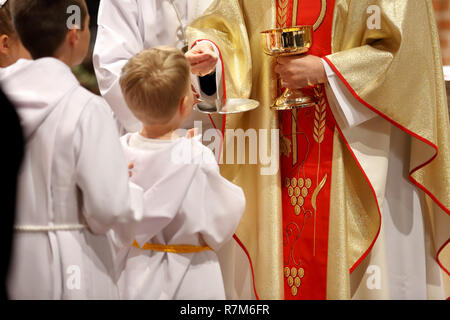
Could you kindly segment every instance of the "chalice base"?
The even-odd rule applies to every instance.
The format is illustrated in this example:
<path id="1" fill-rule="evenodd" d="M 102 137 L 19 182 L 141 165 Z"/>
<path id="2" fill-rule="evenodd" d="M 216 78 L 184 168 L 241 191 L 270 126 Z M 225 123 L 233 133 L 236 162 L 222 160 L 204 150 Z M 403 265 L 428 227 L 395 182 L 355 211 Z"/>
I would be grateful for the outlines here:
<path id="1" fill-rule="evenodd" d="M 274 110 L 288 110 L 304 108 L 310 107 L 316 105 L 316 100 L 312 97 L 307 95 L 301 90 L 294 90 L 286 89 L 284 93 L 279 97 L 275 101 L 271 108 Z"/>

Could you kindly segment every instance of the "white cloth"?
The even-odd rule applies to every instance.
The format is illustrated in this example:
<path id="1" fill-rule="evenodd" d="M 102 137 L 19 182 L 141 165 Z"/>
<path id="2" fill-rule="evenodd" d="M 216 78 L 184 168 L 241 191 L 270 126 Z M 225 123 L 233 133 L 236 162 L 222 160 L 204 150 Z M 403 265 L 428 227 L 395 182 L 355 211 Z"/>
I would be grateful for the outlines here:
<path id="1" fill-rule="evenodd" d="M 173 141 L 158 141 L 143 138 L 137 133 L 124 135 L 121 139 L 127 159 L 134 164 L 132 180 L 144 189 L 144 199 L 146 206 L 144 217 L 149 223 L 139 228 L 136 239 L 141 248 L 146 242 L 165 245 L 181 245 L 208 246 L 215 250 L 184 254 L 157 252 L 130 247 L 127 253 L 124 269 L 120 277 L 121 299 L 225 299 L 225 290 L 221 270 L 216 251 L 231 240 L 245 209 L 245 199 L 242 189 L 231 183 L 221 176 L 213 153 L 196 139 L 179 138 Z"/>
<path id="2" fill-rule="evenodd" d="M 20 60 L 14 65 L 1 71 L 0 80 L 4 91 L 16 107 L 26 137 L 26 153 L 19 179 L 18 199 L 15 224 L 19 226 L 49 227 L 88 225 L 85 229 L 57 231 L 31 232 L 15 232 L 8 290 L 11 299 L 118 299 L 117 284 L 113 277 L 113 250 L 105 234 L 111 227 L 139 220 L 142 213 L 142 189 L 136 186 L 130 189 L 127 165 L 122 152 L 116 127 L 108 107 L 104 100 L 90 93 L 81 87 L 68 66 L 55 58 L 45 58 L 34 61 Z M 120 238 L 120 242 L 130 242 L 133 238 Z M 132 206 L 131 197 L 135 197 L 137 207 Z"/>
<path id="3" fill-rule="evenodd" d="M 440 269 L 432 252 L 430 226 L 426 221 L 428 213 L 424 211 L 423 198 L 417 188 L 408 180 L 410 143 L 407 134 L 360 103 L 352 94 L 326 62 L 322 59 L 328 78 L 326 88 L 331 108 L 338 124 L 353 153 L 364 170 L 375 191 L 381 212 L 382 222 L 380 233 L 370 254 L 353 273 L 351 278 L 353 299 L 393 299 L 397 300 L 416 299 L 446 299 Z"/>
<path id="4" fill-rule="evenodd" d="M 328 90 L 331 89 L 333 94 L 329 95 L 334 101 L 333 106 L 339 106 L 332 111 L 339 114 L 339 118 L 343 121 L 340 125 L 344 128 L 351 128 L 363 123 L 377 116 L 378 115 L 360 103 L 345 86 L 345 85 L 324 59 L 322 60 L 327 75 L 328 83 L 327 81 Z"/>
<path id="5" fill-rule="evenodd" d="M 98 23 L 98 32 L 94 52 L 94 65 L 101 93 L 110 105 L 116 117 L 127 133 L 140 130 L 141 125 L 131 112 L 126 105 L 120 88 L 119 81 L 122 68 L 128 61 L 132 57 L 143 50 L 162 45 L 176 47 L 180 49 L 184 46 L 181 26 L 176 13 L 169 0 L 104 0 L 100 3 Z M 173 0 L 182 17 L 183 27 L 187 26 L 191 21 L 202 13 L 210 4 L 213 0 Z M 206 115 L 194 110 L 190 118 L 183 124 L 183 128 L 192 128 L 194 120 L 203 121 L 203 128 L 209 126 L 209 119 Z"/>
<path id="6" fill-rule="evenodd" d="M 443 66 L 444 77 L 445 81 L 450 81 L 450 66 L 446 65 L 448 66 Z"/>

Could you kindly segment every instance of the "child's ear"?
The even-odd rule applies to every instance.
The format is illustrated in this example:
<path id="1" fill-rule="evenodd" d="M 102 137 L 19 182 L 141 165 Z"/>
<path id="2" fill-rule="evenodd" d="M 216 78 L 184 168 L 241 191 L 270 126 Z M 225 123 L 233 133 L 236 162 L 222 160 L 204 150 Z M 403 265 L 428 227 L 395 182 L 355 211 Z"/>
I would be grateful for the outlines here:
<path id="1" fill-rule="evenodd" d="M 66 37 L 71 48 L 76 47 L 79 41 L 79 30 L 75 28 L 69 30 Z"/>
<path id="2" fill-rule="evenodd" d="M 186 113 L 188 105 L 188 98 L 189 97 L 185 96 L 180 100 L 179 110 L 181 115 L 184 115 Z"/>
<path id="3" fill-rule="evenodd" d="M 9 51 L 10 47 L 9 39 L 8 35 L 4 34 L 0 36 L 0 53 L 7 55 Z"/>

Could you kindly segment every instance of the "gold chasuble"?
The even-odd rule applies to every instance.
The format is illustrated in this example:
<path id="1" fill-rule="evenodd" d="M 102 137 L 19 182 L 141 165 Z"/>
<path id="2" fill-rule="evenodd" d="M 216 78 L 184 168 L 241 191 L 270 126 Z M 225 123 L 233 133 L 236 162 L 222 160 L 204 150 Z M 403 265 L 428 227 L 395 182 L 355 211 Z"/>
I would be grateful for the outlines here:
<path id="1" fill-rule="evenodd" d="M 241 114 L 224 116 L 222 126 L 224 137 L 224 158 L 228 153 L 237 154 L 237 147 L 225 133 L 227 129 L 280 130 L 280 144 L 266 141 L 269 156 L 273 147 L 279 149 L 280 171 L 271 175 L 262 174 L 267 164 L 221 164 L 221 171 L 225 177 L 243 188 L 247 199 L 247 208 L 236 234 L 247 251 L 252 263 L 257 294 L 262 299 L 347 299 L 352 297 L 350 275 L 369 254 L 380 232 L 382 220 L 377 195 L 365 171 L 334 118 L 323 85 L 312 89 L 321 97 L 318 106 L 292 111 L 271 111 L 270 106 L 280 91 L 274 71 L 274 59 L 265 55 L 260 32 L 272 28 L 294 25 L 314 25 L 313 46 L 309 53 L 324 58 L 357 100 L 391 124 L 408 134 L 411 147 L 409 159 L 409 180 L 425 194 L 436 258 L 441 268 L 444 280 L 449 282 L 450 257 L 449 228 L 444 227 L 450 218 L 450 132 L 439 44 L 431 1 L 331 0 L 216 0 L 203 16 L 195 20 L 188 29 L 190 43 L 206 38 L 218 46 L 223 64 L 224 93 L 227 98 L 252 98 L 262 103 L 257 110 Z M 368 28 L 368 9 L 372 4 L 379 7 L 381 14 L 381 28 Z"/>

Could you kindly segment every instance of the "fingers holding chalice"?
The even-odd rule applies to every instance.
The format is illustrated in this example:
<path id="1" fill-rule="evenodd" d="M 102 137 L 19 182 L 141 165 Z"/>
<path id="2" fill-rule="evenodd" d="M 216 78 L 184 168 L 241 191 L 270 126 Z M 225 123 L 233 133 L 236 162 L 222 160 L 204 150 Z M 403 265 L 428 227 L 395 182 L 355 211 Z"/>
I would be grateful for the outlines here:
<path id="1" fill-rule="evenodd" d="M 297 26 L 293 27 L 272 29 L 261 32 L 263 43 L 264 52 L 268 55 L 276 57 L 276 61 L 275 72 L 279 75 L 281 88 L 286 88 L 281 96 L 277 97 L 271 107 L 274 110 L 285 110 L 310 107 L 316 104 L 316 97 L 307 93 L 302 91 L 302 88 L 317 84 L 326 79 L 325 71 L 321 72 L 320 67 L 317 63 L 321 63 L 320 58 L 309 55 L 305 55 L 310 49 L 312 45 L 312 26 Z M 314 66 L 313 70 L 310 66 Z"/>
<path id="2" fill-rule="evenodd" d="M 275 71 L 279 76 L 282 87 L 291 89 L 292 90 L 302 89 L 324 83 L 327 81 L 327 76 L 322 62 L 320 58 L 312 55 L 298 55 L 296 56 L 281 56 L 277 57 L 277 62 L 275 67 Z"/>

